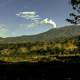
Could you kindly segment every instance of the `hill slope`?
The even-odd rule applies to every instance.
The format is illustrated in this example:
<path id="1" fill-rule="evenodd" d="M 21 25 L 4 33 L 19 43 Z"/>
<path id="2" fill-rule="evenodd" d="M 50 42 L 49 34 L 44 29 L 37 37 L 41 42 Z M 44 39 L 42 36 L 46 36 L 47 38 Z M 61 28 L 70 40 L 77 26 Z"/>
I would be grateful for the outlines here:
<path id="1" fill-rule="evenodd" d="M 1 38 L 0 39 L 0 43 L 7 43 L 10 42 L 8 43 L 17 42 L 31 42 L 42 41 L 47 40 L 51 41 L 62 40 L 68 39 L 73 37 L 80 36 L 80 25 L 75 26 L 77 25 L 70 25 L 72 26 L 67 26 L 59 28 L 52 29 L 48 31 L 37 35 L 32 36 L 28 36 L 24 35 L 26 36 L 15 37 Z"/>

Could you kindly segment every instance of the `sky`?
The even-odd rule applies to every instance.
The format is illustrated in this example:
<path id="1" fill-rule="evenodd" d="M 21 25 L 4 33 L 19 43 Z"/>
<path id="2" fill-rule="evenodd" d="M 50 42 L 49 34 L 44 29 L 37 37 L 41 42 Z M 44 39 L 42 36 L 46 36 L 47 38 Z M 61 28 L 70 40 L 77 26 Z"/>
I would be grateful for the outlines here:
<path id="1" fill-rule="evenodd" d="M 68 17 L 69 9 L 69 5 L 68 0 L 0 0 L 0 37 L 12 37 L 24 35 L 33 35 L 41 33 L 49 30 L 53 28 L 56 28 L 61 27 L 65 25 L 66 25 L 66 21 L 64 20 Z"/>

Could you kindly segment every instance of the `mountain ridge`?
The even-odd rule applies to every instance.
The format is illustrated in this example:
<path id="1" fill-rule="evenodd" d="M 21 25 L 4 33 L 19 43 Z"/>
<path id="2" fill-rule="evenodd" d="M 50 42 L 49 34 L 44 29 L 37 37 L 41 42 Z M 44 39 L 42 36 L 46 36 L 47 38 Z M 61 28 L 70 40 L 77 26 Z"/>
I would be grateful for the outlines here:
<path id="1" fill-rule="evenodd" d="M 71 25 L 62 27 L 59 28 L 55 28 L 50 30 L 46 32 L 35 35 L 29 36 L 25 35 L 16 37 L 12 37 L 2 38 L 0 36 L 0 43 L 11 43 L 15 42 L 13 43 L 20 42 L 30 42 L 43 41 L 54 41 L 63 40 L 71 38 L 78 36 L 80 36 L 80 25 Z"/>

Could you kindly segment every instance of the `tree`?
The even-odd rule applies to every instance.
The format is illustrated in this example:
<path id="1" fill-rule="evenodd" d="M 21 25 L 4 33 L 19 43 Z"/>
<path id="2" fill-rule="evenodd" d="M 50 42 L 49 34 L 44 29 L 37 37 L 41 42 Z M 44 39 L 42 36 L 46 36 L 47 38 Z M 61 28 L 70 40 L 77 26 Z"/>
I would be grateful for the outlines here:
<path id="1" fill-rule="evenodd" d="M 73 18 L 71 19 L 69 18 L 65 20 L 72 24 L 80 24 L 80 0 L 69 0 L 73 10 L 75 11 L 69 14 L 69 16 Z"/>

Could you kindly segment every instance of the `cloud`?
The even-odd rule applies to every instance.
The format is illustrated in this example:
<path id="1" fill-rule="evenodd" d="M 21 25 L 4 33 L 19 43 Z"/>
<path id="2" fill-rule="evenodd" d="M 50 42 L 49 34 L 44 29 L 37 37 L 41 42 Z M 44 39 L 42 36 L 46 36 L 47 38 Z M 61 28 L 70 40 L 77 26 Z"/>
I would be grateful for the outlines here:
<path id="1" fill-rule="evenodd" d="M 0 37 L 3 37 L 4 38 L 9 36 L 9 30 L 8 30 L 6 25 L 2 24 L 0 24 Z"/>
<path id="2" fill-rule="evenodd" d="M 17 14 L 16 15 L 27 20 L 31 20 L 32 21 L 31 24 L 28 25 L 27 23 L 26 27 L 30 28 L 28 27 L 32 28 L 30 27 L 36 27 L 37 24 L 37 26 L 41 25 L 45 25 L 49 27 L 50 28 L 56 28 L 56 23 L 52 20 L 51 19 L 49 20 L 48 18 L 42 19 L 40 17 L 36 12 L 32 11 L 33 12 L 20 12 Z M 24 24 L 23 25 L 24 27 Z"/>
<path id="3" fill-rule="evenodd" d="M 30 12 L 20 12 L 17 14 L 16 15 L 25 19 L 33 21 L 36 21 L 40 19 L 39 17 L 40 16 L 35 13 L 37 12 L 32 12 L 34 11 Z"/>

